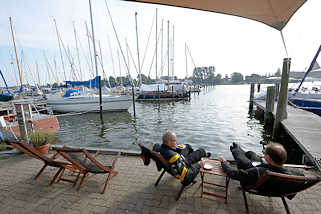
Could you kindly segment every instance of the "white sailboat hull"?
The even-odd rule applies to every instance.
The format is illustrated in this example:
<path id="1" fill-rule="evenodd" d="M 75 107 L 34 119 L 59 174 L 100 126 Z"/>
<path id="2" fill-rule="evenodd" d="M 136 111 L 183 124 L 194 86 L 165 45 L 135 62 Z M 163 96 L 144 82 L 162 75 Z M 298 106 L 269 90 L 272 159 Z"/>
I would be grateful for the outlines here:
<path id="1" fill-rule="evenodd" d="M 47 106 L 51 108 L 53 111 L 58 112 L 66 113 L 67 112 L 91 112 L 100 111 L 99 96 L 97 95 L 83 95 L 68 97 L 63 97 L 59 95 L 53 95 L 47 98 Z M 131 105 L 132 101 L 131 96 L 125 95 L 121 95 L 117 96 L 113 95 L 102 95 L 102 111 L 127 111 Z"/>

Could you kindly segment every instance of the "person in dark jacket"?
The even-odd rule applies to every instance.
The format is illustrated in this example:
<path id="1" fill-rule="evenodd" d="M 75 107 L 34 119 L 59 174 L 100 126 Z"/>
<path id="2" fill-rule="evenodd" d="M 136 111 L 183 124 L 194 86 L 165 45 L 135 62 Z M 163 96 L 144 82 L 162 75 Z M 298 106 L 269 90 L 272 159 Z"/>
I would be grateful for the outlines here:
<path id="1" fill-rule="evenodd" d="M 176 140 L 176 134 L 171 131 L 166 131 L 163 136 L 162 139 L 163 142 L 159 149 L 160 154 L 164 157 L 164 159 L 170 162 L 171 166 L 171 170 L 176 177 L 180 179 L 181 183 L 186 186 L 192 182 L 198 174 L 200 170 L 200 168 L 204 166 L 204 161 L 201 161 L 202 157 L 209 157 L 211 153 L 206 153 L 204 149 L 200 148 L 194 151 L 190 146 L 190 148 L 186 148 L 187 145 L 177 145 Z"/>
<path id="2" fill-rule="evenodd" d="M 303 176 L 304 174 L 297 170 L 284 168 L 283 165 L 286 161 L 287 157 L 287 153 L 285 149 L 282 145 L 278 143 L 270 142 L 265 149 L 265 153 L 264 158 L 266 162 L 265 164 L 258 155 L 251 151 L 245 152 L 238 144 L 234 143 L 230 148 L 237 165 L 238 170 L 234 168 L 229 165 L 224 157 L 220 157 L 221 164 L 223 169 L 227 174 L 227 175 L 233 179 L 240 181 L 242 186 L 253 185 L 257 182 L 260 176 L 267 170 L 274 172 L 292 175 L 296 175 Z M 259 165 L 254 166 L 253 162 L 260 162 Z"/>

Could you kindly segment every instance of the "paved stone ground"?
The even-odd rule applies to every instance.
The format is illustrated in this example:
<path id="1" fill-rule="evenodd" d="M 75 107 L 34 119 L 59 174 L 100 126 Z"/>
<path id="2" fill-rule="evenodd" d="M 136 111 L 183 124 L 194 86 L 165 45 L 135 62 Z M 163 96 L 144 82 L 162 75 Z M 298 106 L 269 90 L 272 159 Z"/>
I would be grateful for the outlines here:
<path id="1" fill-rule="evenodd" d="M 101 194 L 106 175 L 96 175 L 87 177 L 82 188 L 78 191 L 69 183 L 65 182 L 61 182 L 48 186 L 49 182 L 56 172 L 57 168 L 48 167 L 39 178 L 38 180 L 34 180 L 34 176 L 42 166 L 42 162 L 24 155 L 4 156 L 0 156 L 0 213 L 105 213 L 147 213 L 145 214 L 174 213 L 180 214 L 187 213 L 215 213 L 219 214 L 230 213 L 245 213 L 245 207 L 241 191 L 239 190 L 237 181 L 231 181 L 229 191 L 229 199 L 226 205 L 222 199 L 206 196 L 200 199 L 200 176 L 197 177 L 197 183 L 185 190 L 177 203 L 174 198 L 182 185 L 177 180 L 166 173 L 156 189 L 154 184 L 159 174 L 154 163 L 149 166 L 144 166 L 140 158 L 131 156 L 121 156 L 116 166 L 116 170 L 120 172 L 120 174 L 112 178 L 108 186 L 105 194 Z M 303 192 L 299 193 L 293 200 L 287 200 L 290 208 L 293 213 L 320 213 L 321 207 L 321 183 Z M 250 213 L 285 213 L 281 199 L 248 195 L 248 199 L 250 207 Z M 106 155 L 100 155 L 100 161 L 107 163 L 111 160 L 112 156 Z M 213 191 L 220 192 L 216 186 Z"/>

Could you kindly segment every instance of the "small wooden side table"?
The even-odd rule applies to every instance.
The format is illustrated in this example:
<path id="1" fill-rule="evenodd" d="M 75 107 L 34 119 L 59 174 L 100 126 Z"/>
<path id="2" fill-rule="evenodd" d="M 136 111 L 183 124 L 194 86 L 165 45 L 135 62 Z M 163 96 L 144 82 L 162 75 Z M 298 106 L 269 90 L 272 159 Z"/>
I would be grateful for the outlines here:
<path id="1" fill-rule="evenodd" d="M 204 194 L 220 198 L 225 199 L 225 203 L 227 203 L 228 191 L 229 183 L 230 179 L 225 172 L 224 172 L 222 167 L 220 161 L 216 160 L 206 160 L 206 162 L 213 166 L 213 168 L 208 170 L 203 168 L 202 167 L 200 171 L 201 175 L 201 197 L 203 197 L 203 193 Z M 214 185 L 220 187 L 225 188 L 225 195 L 221 195 L 210 192 L 204 191 L 204 184 Z M 213 175 L 225 177 L 225 185 L 215 183 L 206 181 L 205 179 L 205 175 L 207 174 L 211 174 Z"/>

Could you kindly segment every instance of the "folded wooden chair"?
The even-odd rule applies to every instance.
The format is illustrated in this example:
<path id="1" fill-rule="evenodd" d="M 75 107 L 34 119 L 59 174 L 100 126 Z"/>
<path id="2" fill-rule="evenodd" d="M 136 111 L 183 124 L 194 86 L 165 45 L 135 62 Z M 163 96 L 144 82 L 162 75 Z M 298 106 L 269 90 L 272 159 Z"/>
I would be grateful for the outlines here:
<path id="1" fill-rule="evenodd" d="M 139 143 L 139 147 L 151 155 L 150 158 L 154 160 L 157 166 L 159 172 L 160 171 L 163 169 L 163 170 L 159 177 L 158 178 L 155 184 L 156 187 L 165 173 L 166 172 L 175 177 L 176 179 L 176 177 L 172 171 L 170 165 L 171 165 L 169 161 L 165 160 L 163 156 L 158 152 L 152 151 L 140 144 Z M 182 185 L 177 195 L 176 196 L 176 201 L 179 200 L 180 197 L 182 193 L 186 186 Z M 195 183 L 194 180 L 193 183 Z"/>
<path id="2" fill-rule="evenodd" d="M 56 167 L 59 169 L 51 181 L 49 185 L 53 184 L 59 174 L 66 169 L 68 169 L 74 172 L 76 170 L 71 166 L 70 162 L 69 162 L 62 158 L 57 158 L 58 152 L 55 153 L 51 156 L 47 156 L 40 153 L 35 149 L 24 141 L 19 141 L 21 142 L 10 142 L 11 145 L 26 154 L 32 157 L 40 160 L 44 162 L 44 165 L 37 174 L 36 173 L 35 179 L 39 179 L 38 178 L 45 169 L 47 166 Z M 74 182 L 71 180 L 65 179 L 65 181 Z"/>
<path id="3" fill-rule="evenodd" d="M 80 174 L 83 174 L 82 178 L 78 186 L 77 190 L 79 190 L 81 187 L 85 179 L 89 173 L 98 174 L 108 174 L 104 187 L 102 194 L 106 192 L 105 191 L 112 174 L 117 176 L 118 172 L 114 170 L 117 161 L 120 156 L 120 152 L 118 152 L 111 165 L 112 166 L 105 166 L 96 160 L 96 156 L 99 154 L 97 152 L 95 156 L 92 156 L 87 150 L 83 149 L 63 147 L 61 148 L 55 148 L 61 156 L 62 156 L 67 160 L 72 163 L 73 167 L 80 171 L 79 172 L 79 173 L 76 180 L 75 179 L 74 185 L 76 184 Z M 63 170 L 57 182 L 61 181 L 59 180 L 63 180 L 65 179 L 61 178 L 63 176 L 64 170 Z"/>
<path id="4" fill-rule="evenodd" d="M 285 197 L 291 199 L 299 192 L 305 190 L 321 181 L 321 177 L 317 176 L 297 176 L 278 173 L 272 172 L 267 170 L 259 179 L 255 185 L 242 187 L 243 195 L 247 214 L 249 212 L 248 205 L 246 196 L 246 192 L 257 195 L 271 197 L 279 197 L 281 198 L 287 213 L 289 214 L 290 212 L 289 208 L 286 202 Z"/>

